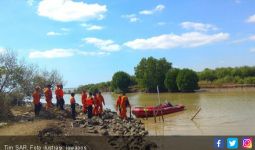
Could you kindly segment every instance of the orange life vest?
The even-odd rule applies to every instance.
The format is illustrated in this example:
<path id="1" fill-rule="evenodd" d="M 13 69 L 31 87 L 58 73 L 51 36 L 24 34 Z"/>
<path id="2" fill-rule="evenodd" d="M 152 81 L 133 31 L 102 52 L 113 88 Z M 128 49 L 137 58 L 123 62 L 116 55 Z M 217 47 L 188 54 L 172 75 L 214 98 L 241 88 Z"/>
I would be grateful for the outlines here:
<path id="1" fill-rule="evenodd" d="M 47 88 L 44 93 L 45 95 L 46 101 L 50 101 L 52 98 L 52 91 L 48 88 Z"/>
<path id="2" fill-rule="evenodd" d="M 82 94 L 82 104 L 85 105 L 86 105 L 87 96 L 86 92 L 85 94 Z"/>
<path id="3" fill-rule="evenodd" d="M 32 96 L 33 96 L 33 103 L 36 105 L 40 103 L 40 97 L 41 99 L 40 93 L 35 91 Z"/>
<path id="4" fill-rule="evenodd" d="M 90 98 L 87 98 L 86 102 L 87 106 L 91 106 L 95 103 L 94 102 L 92 97 L 88 97 Z"/>
<path id="5" fill-rule="evenodd" d="M 75 104 L 75 98 L 73 97 L 71 97 L 70 102 L 70 104 Z"/>

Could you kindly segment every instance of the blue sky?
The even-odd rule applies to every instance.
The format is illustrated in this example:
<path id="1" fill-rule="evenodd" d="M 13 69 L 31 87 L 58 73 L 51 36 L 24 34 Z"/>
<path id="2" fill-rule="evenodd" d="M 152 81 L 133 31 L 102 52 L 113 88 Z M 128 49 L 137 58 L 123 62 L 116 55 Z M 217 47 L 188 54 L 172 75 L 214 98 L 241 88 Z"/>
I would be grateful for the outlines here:
<path id="1" fill-rule="evenodd" d="M 152 56 L 158 58 L 164 57 L 176 67 L 185 68 L 189 68 L 199 71 L 205 68 L 211 68 L 231 66 L 255 65 L 255 0 L 195 0 L 191 1 L 163 0 L 74 0 L 6 0 L 0 2 L 0 52 L 4 52 L 4 48 L 10 48 L 16 51 L 22 59 L 38 64 L 41 68 L 52 69 L 57 69 L 63 76 L 67 82 L 66 87 L 76 87 L 81 84 L 94 83 L 111 80 L 112 75 L 117 71 L 125 71 L 134 75 L 134 68 L 139 62 L 141 58 Z"/>

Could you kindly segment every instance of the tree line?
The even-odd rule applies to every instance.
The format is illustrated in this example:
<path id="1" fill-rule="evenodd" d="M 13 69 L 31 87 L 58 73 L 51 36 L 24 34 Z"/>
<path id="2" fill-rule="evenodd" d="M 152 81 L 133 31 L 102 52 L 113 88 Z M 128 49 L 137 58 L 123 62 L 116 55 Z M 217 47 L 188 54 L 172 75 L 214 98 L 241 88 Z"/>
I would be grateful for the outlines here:
<path id="1" fill-rule="evenodd" d="M 255 84 L 255 67 L 253 66 L 244 66 L 240 67 L 224 67 L 213 69 L 211 69 L 207 68 L 200 72 L 198 72 L 199 79 L 201 83 L 205 83 L 218 84 Z"/>
<path id="2" fill-rule="evenodd" d="M 113 74 L 111 81 L 95 84 L 91 84 L 79 87 L 77 91 L 81 92 L 83 88 L 93 92 L 100 90 L 106 92 L 114 92 L 118 93 L 123 92 L 134 92 L 138 91 L 149 92 L 157 92 L 157 85 L 161 92 L 192 92 L 198 89 L 203 86 L 203 84 L 217 85 L 222 84 L 255 84 L 255 66 L 229 67 L 224 67 L 213 69 L 209 69 L 207 68 L 202 71 L 198 72 L 186 68 L 182 69 L 178 68 L 173 68 L 171 62 L 169 62 L 164 58 L 157 59 L 152 57 L 142 58 L 140 62 L 134 68 L 135 74 L 132 76 L 127 73 L 123 71 L 119 71 Z"/>
<path id="3" fill-rule="evenodd" d="M 124 92 L 140 91 L 149 92 L 157 92 L 157 86 L 161 92 L 171 91 L 172 92 L 179 92 L 177 91 L 186 92 L 192 92 L 198 89 L 198 77 L 195 71 L 188 69 L 183 69 L 173 68 L 171 63 L 164 58 L 158 59 L 151 57 L 147 58 L 142 58 L 138 65 L 134 68 L 135 72 L 134 76 L 129 75 L 129 74 L 123 71 L 119 71 L 113 74 L 111 82 L 109 81 L 104 89 L 98 87 L 103 84 L 106 84 L 102 83 L 92 85 L 83 85 L 78 88 L 77 92 L 81 92 L 83 89 L 88 90 L 93 92 L 95 87 L 97 91 L 98 90 L 104 91 L 105 88 L 108 91 L 112 91 L 117 93 Z"/>

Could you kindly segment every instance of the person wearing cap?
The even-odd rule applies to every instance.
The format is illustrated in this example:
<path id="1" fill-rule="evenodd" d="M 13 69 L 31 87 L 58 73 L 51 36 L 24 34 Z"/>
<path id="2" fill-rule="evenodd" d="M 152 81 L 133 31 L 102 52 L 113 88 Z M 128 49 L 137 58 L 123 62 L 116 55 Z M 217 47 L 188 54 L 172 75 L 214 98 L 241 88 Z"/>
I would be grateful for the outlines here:
<path id="1" fill-rule="evenodd" d="M 33 99 L 34 107 L 35 116 L 39 116 L 40 110 L 41 110 L 41 106 L 40 99 L 41 99 L 40 88 L 38 85 L 35 89 L 35 90 L 32 95 Z"/>
<path id="2" fill-rule="evenodd" d="M 48 85 L 47 86 L 44 92 L 47 105 L 46 103 L 46 110 L 49 110 L 47 109 L 52 108 L 52 94 L 51 85 L 50 84 Z"/>

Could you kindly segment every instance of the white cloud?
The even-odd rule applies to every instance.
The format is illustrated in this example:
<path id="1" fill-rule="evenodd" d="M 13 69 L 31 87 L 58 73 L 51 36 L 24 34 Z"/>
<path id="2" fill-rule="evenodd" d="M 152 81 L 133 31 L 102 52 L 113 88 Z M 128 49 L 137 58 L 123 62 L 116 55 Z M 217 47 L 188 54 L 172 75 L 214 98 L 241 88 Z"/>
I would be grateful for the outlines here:
<path id="1" fill-rule="evenodd" d="M 45 35 L 50 36 L 58 36 L 63 34 L 57 32 L 51 31 L 49 32 Z"/>
<path id="2" fill-rule="evenodd" d="M 38 58 L 44 58 L 49 59 L 58 58 L 62 58 L 71 57 L 75 55 L 90 56 L 100 56 L 107 55 L 111 54 L 109 52 L 101 51 L 85 51 L 77 49 L 62 49 L 54 48 L 56 49 L 52 49 L 43 51 L 31 51 L 29 54 L 29 58 L 33 59 Z"/>
<path id="3" fill-rule="evenodd" d="M 167 24 L 166 22 L 158 22 L 157 25 L 159 26 L 163 26 Z"/>
<path id="4" fill-rule="evenodd" d="M 115 44 L 115 42 L 111 40 L 105 40 L 92 37 L 88 37 L 90 38 L 84 38 L 83 41 L 89 44 L 93 44 L 93 45 L 101 50 L 111 52 L 118 51 L 120 50 L 120 46 L 117 44 Z"/>
<path id="5" fill-rule="evenodd" d="M 96 3 L 94 4 L 88 4 L 81 1 L 65 0 L 43 0 L 39 2 L 38 11 L 38 15 L 42 16 L 47 17 L 53 20 L 65 22 L 72 21 L 82 21 L 90 19 L 100 19 L 104 18 L 104 14 L 108 11 L 106 5 L 101 5 Z"/>
<path id="6" fill-rule="evenodd" d="M 122 18 L 126 18 L 130 21 L 129 22 L 135 23 L 133 22 L 138 22 L 140 19 L 135 15 L 137 14 L 130 14 L 126 15 L 122 15 Z"/>
<path id="7" fill-rule="evenodd" d="M 146 39 L 135 39 L 135 40 L 124 43 L 124 45 L 133 49 L 168 49 L 178 47 L 184 48 L 189 47 L 196 47 L 204 45 L 222 41 L 226 40 L 230 37 L 228 33 L 219 33 L 211 35 L 201 33 L 197 32 L 189 32 L 180 35 L 170 34 L 165 34 L 153 37 Z"/>
<path id="8" fill-rule="evenodd" d="M 87 24 L 84 23 L 80 25 L 86 28 L 85 29 L 89 31 L 96 30 L 101 30 L 105 27 L 97 25 Z"/>
<path id="9" fill-rule="evenodd" d="M 161 4 L 159 5 L 158 5 L 154 8 L 150 10 L 143 10 L 139 12 L 139 14 L 144 15 L 151 15 L 157 12 L 163 11 L 165 8 L 165 6 Z"/>
<path id="10" fill-rule="evenodd" d="M 0 47 L 0 54 L 5 52 L 7 50 L 4 48 Z"/>
<path id="11" fill-rule="evenodd" d="M 109 55 L 110 53 L 109 52 L 99 51 L 94 51 L 96 52 L 92 51 L 79 51 L 79 54 L 86 56 L 98 56 Z"/>
<path id="12" fill-rule="evenodd" d="M 36 1 L 34 0 L 27 0 L 27 4 L 30 6 L 33 6 L 34 2 Z"/>
<path id="13" fill-rule="evenodd" d="M 250 40 L 255 41 L 255 35 L 253 35 L 249 37 Z"/>
<path id="14" fill-rule="evenodd" d="M 188 22 L 183 22 L 179 25 L 183 26 L 181 27 L 188 30 L 192 30 L 205 32 L 209 30 L 217 30 L 218 28 L 214 25 L 210 24 L 206 24 L 197 22 L 192 22 L 186 21 Z"/>
<path id="15" fill-rule="evenodd" d="M 255 48 L 251 48 L 250 51 L 251 52 L 255 52 Z"/>
<path id="16" fill-rule="evenodd" d="M 53 49 L 44 51 L 33 51 L 29 53 L 29 58 L 59 58 L 70 57 L 74 55 L 74 50 L 70 49 L 61 49 L 55 48 L 57 49 Z"/>
<path id="17" fill-rule="evenodd" d="M 251 23 L 255 23 L 255 14 L 251 16 L 246 20 L 246 22 Z"/>
<path id="18" fill-rule="evenodd" d="M 59 30 L 66 32 L 70 31 L 70 29 L 68 28 L 62 28 Z"/>

